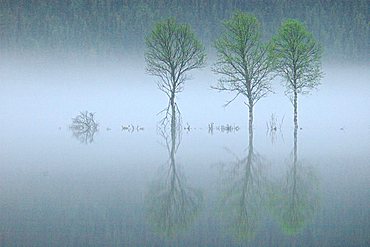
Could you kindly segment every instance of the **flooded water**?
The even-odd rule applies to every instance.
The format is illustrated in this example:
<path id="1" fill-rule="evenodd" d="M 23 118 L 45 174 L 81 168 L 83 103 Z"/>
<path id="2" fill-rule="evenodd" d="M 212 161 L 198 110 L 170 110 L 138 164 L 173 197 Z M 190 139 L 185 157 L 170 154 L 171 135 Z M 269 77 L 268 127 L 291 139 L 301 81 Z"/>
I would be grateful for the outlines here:
<path id="1" fill-rule="evenodd" d="M 140 66 L 123 66 L 115 64 L 85 67 L 72 64 L 61 66 L 46 64 L 17 63 L 1 64 L 0 114 L 0 246 L 370 246 L 370 72 L 365 68 L 324 68 L 325 76 L 318 90 L 299 98 L 299 127 L 296 134 L 293 125 L 292 107 L 278 81 L 273 82 L 277 93 L 259 101 L 255 108 L 254 139 L 249 143 L 248 128 L 248 113 L 242 99 L 226 108 L 221 107 L 232 95 L 217 93 L 209 88 L 218 79 L 206 69 L 193 74 L 193 80 L 187 82 L 184 91 L 178 95 L 178 104 L 181 112 L 182 126 L 164 129 L 157 125 L 162 116 L 156 115 L 168 104 L 165 96 L 156 88 L 155 79 L 146 75 Z M 85 110 L 94 113 L 94 119 L 98 124 L 97 131 L 77 134 L 71 129 L 72 119 Z M 270 133 L 265 124 L 270 121 L 272 113 L 278 118 L 279 127 Z M 213 132 L 208 126 L 213 123 Z"/>

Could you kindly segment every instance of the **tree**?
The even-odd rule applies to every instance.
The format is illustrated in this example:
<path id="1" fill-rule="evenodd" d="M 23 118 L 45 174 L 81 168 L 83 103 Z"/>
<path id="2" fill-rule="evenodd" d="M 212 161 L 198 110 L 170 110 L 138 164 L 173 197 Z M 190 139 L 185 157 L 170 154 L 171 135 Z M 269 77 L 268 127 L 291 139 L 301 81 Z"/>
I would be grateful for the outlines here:
<path id="1" fill-rule="evenodd" d="M 147 50 L 145 54 L 145 58 L 147 65 L 146 70 L 152 75 L 159 77 L 158 88 L 168 96 L 169 102 L 166 112 L 165 120 L 169 114 L 174 118 L 176 114 L 176 110 L 179 111 L 176 104 L 175 99 L 176 94 L 183 90 L 184 82 L 188 79 L 187 72 L 196 68 L 200 68 L 204 65 L 206 56 L 203 46 L 192 31 L 189 25 L 176 23 L 175 19 L 168 19 L 156 24 L 152 32 L 146 39 Z M 171 112 L 169 112 L 170 106 L 171 108 Z"/>
<path id="2" fill-rule="evenodd" d="M 260 25 L 255 16 L 243 12 L 237 11 L 232 18 L 224 22 L 225 31 L 221 37 L 215 43 L 215 47 L 217 51 L 217 61 L 213 69 L 214 72 L 222 76 L 219 80 L 218 84 L 212 88 L 222 91 L 230 91 L 235 93 L 235 97 L 226 104 L 227 105 L 236 99 L 239 95 L 243 95 L 248 99 L 245 103 L 249 109 L 249 132 L 252 133 L 253 115 L 253 108 L 255 104 L 269 92 L 271 91 L 271 80 L 272 64 L 268 52 L 269 46 L 262 44 L 260 37 L 261 36 Z"/>
<path id="3" fill-rule="evenodd" d="M 286 94 L 289 96 L 293 104 L 294 110 L 294 124 L 296 129 L 298 126 L 297 116 L 298 112 L 297 106 L 298 102 L 298 94 L 303 94 L 307 93 L 312 89 L 318 86 L 319 82 L 322 77 L 321 66 L 321 48 L 314 38 L 311 33 L 307 31 L 304 25 L 300 22 L 296 20 L 287 20 L 282 25 L 279 30 L 277 35 L 273 39 L 274 66 L 277 73 L 279 75 L 285 79 Z"/>

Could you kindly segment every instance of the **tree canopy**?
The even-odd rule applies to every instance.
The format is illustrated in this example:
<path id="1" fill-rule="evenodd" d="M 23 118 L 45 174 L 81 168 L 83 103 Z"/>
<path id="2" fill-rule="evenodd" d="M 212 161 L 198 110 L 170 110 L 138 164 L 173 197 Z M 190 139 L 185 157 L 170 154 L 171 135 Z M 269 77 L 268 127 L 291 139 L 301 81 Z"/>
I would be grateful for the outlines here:
<path id="1" fill-rule="evenodd" d="M 175 117 L 175 110 L 178 109 L 175 100 L 175 95 L 183 90 L 185 80 L 188 79 L 187 74 L 189 71 L 203 66 L 205 62 L 206 56 L 203 45 L 196 37 L 188 24 L 179 24 L 172 18 L 157 23 L 151 33 L 146 39 L 147 51 L 146 49 L 145 58 L 147 66 L 146 68 L 149 74 L 159 77 L 158 88 L 168 96 L 169 102 L 166 113 L 170 113 L 172 117 Z M 172 111 L 170 112 L 169 111 L 170 106 Z"/>
<path id="2" fill-rule="evenodd" d="M 213 67 L 213 71 L 221 76 L 217 85 L 212 88 L 222 91 L 235 92 L 235 97 L 226 104 L 227 105 L 233 101 L 240 95 L 244 95 L 247 99 L 244 103 L 249 107 L 249 128 L 252 129 L 253 115 L 253 106 L 271 90 L 272 68 L 272 61 L 269 55 L 269 45 L 266 45 L 261 42 L 261 37 L 260 24 L 255 16 L 244 12 L 236 11 L 232 18 L 224 22 L 225 30 L 222 35 L 215 43 L 215 47 L 217 51 L 217 61 Z"/>
<path id="3" fill-rule="evenodd" d="M 178 24 L 175 20 L 171 18 L 156 24 L 152 32 L 146 39 L 147 50 L 145 54 L 145 58 L 147 65 L 147 71 L 151 74 L 160 78 L 159 88 L 171 98 L 171 93 L 177 93 L 182 91 L 184 82 L 187 78 L 186 73 L 191 70 L 202 67 L 204 65 L 206 56 L 204 51 L 204 47 L 191 30 L 189 25 L 183 24 Z"/>
<path id="4" fill-rule="evenodd" d="M 293 93 L 295 90 L 298 93 L 306 93 L 311 89 L 317 86 L 322 76 L 321 67 L 321 56 L 322 52 L 320 46 L 313 36 L 305 27 L 302 23 L 296 20 L 287 20 L 282 25 L 278 31 L 278 33 L 273 40 L 274 47 L 275 69 L 277 73 L 285 79 L 286 83 L 286 93 Z"/>
<path id="5" fill-rule="evenodd" d="M 271 89 L 269 76 L 272 70 L 271 62 L 268 53 L 268 47 L 261 42 L 261 37 L 260 24 L 255 16 L 245 13 L 237 11 L 230 20 L 225 21 L 225 31 L 220 39 L 215 42 L 215 47 L 217 51 L 218 59 L 212 71 L 222 76 L 219 80 L 219 84 L 214 88 L 221 90 L 234 91 L 237 95 L 242 94 L 248 98 L 247 105 L 253 107 L 255 103 L 267 94 Z"/>
<path id="6" fill-rule="evenodd" d="M 310 32 L 308 32 L 305 26 L 299 20 L 286 20 L 281 26 L 278 31 L 278 33 L 273 39 L 273 47 L 272 51 L 274 59 L 274 67 L 277 74 L 284 78 L 286 91 L 286 94 L 290 96 L 294 109 L 294 122 L 296 129 L 298 126 L 298 94 L 303 94 L 308 92 L 319 85 L 319 82 L 322 77 L 321 64 L 321 58 L 322 52 L 321 47 Z"/>

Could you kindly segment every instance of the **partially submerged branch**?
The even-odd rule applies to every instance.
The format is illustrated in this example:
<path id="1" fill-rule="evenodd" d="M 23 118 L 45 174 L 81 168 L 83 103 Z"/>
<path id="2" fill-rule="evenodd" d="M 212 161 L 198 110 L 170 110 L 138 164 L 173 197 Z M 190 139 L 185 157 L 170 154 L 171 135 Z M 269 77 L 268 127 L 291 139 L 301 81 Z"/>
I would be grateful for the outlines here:
<path id="1" fill-rule="evenodd" d="M 89 111 L 83 111 L 85 112 L 80 112 L 80 114 L 73 118 L 72 119 L 72 125 L 71 123 L 70 128 L 72 131 L 74 136 L 82 143 L 92 143 L 94 139 L 94 135 L 98 130 L 98 123 L 95 121 L 94 116 L 95 113 L 87 112 Z"/>

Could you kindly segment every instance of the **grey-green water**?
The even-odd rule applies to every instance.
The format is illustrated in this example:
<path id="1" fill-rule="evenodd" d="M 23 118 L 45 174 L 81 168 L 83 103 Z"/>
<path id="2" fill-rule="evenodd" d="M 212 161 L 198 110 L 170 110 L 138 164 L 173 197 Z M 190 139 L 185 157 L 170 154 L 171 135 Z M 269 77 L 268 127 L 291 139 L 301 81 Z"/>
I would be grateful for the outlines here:
<path id="1" fill-rule="evenodd" d="M 157 127 L 160 117 L 156 115 L 166 104 L 165 97 L 156 89 L 152 77 L 140 76 L 126 68 L 111 67 L 99 70 L 89 70 L 53 67 L 50 71 L 42 66 L 24 65 L 15 69 L 2 64 L 0 106 L 0 246 L 368 246 L 370 242 L 370 99 L 369 72 L 365 69 L 345 69 L 327 68 L 321 87 L 311 95 L 300 98 L 299 121 L 301 129 L 297 133 L 297 162 L 294 163 L 294 134 L 291 105 L 276 82 L 277 94 L 261 100 L 255 111 L 253 151 L 248 139 L 247 112 L 241 101 L 225 109 L 221 106 L 229 96 L 217 94 L 209 89 L 215 78 L 207 72 L 194 75 L 179 98 L 179 104 L 182 114 L 182 127 L 173 141 L 170 134 L 161 135 Z M 91 143 L 86 144 L 75 138 L 69 127 L 72 118 L 85 109 L 96 113 L 99 129 Z M 274 141 L 266 131 L 266 124 L 272 113 L 284 119 L 281 131 L 277 131 Z M 239 126 L 241 130 L 229 133 L 215 129 L 212 135 L 207 128 L 212 121 L 217 126 L 230 124 Z M 144 126 L 144 130 L 130 132 L 120 127 L 127 124 Z M 190 131 L 183 129 L 188 124 L 192 127 Z"/>

